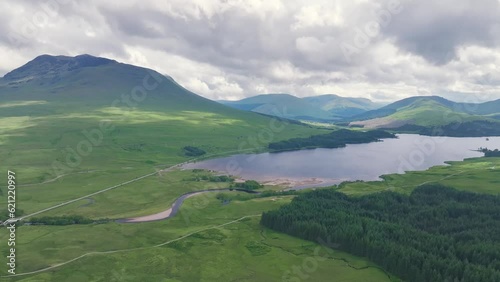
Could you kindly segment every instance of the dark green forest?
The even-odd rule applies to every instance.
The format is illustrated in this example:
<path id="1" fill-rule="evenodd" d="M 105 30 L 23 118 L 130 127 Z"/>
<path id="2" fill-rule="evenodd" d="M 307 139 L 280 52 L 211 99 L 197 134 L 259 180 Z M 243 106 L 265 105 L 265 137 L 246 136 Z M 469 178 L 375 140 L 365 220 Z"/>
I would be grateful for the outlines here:
<path id="1" fill-rule="evenodd" d="M 209 175 L 202 175 L 190 179 L 193 181 L 199 181 L 203 180 L 211 182 L 234 182 L 234 178 L 226 175 L 215 175 L 217 176 Z"/>
<path id="2" fill-rule="evenodd" d="M 402 133 L 413 133 L 430 136 L 439 136 L 462 137 L 473 137 L 496 136 L 500 136 L 500 123 L 496 122 L 488 121 L 470 121 L 466 122 L 456 122 L 441 126 L 429 127 L 422 126 L 410 124 L 407 124 L 395 129 L 389 129 L 395 131 Z"/>
<path id="3" fill-rule="evenodd" d="M 305 138 L 295 138 L 278 142 L 270 143 L 268 147 L 272 152 L 304 149 L 311 148 L 337 148 L 346 146 L 348 144 L 357 144 L 374 142 L 384 138 L 397 138 L 394 134 L 382 130 L 362 131 L 357 131 L 342 129 L 327 134 L 315 135 Z"/>
<path id="4" fill-rule="evenodd" d="M 48 216 L 37 218 L 33 218 L 29 220 L 29 223 L 33 225 L 58 225 L 60 226 L 78 224 L 84 224 L 103 223 L 108 221 L 110 220 L 106 219 L 95 220 L 81 216 L 77 215 L 72 215 L 68 216 L 60 216 L 48 217 Z"/>
<path id="5" fill-rule="evenodd" d="M 490 150 L 486 148 L 480 148 L 480 151 L 484 153 L 485 155 L 485 157 L 500 157 L 500 151 L 498 149 L 492 150 Z"/>
<path id="6" fill-rule="evenodd" d="M 201 156 L 207 153 L 203 150 L 197 147 L 191 146 L 187 146 L 183 147 L 184 156 L 189 156 L 193 157 L 197 156 Z"/>
<path id="7" fill-rule="evenodd" d="M 331 189 L 322 189 L 297 196 L 291 203 L 276 210 L 263 213 L 261 223 L 267 227 L 290 235 L 317 242 L 329 241 L 340 249 L 356 255 L 366 257 L 406 281 L 426 282 L 431 281 L 489 282 L 500 281 L 500 196 L 486 195 L 460 191 L 435 184 L 429 184 L 415 189 L 410 196 L 392 192 L 385 192 L 357 197 L 350 197 Z"/>
<path id="8" fill-rule="evenodd" d="M 264 186 L 254 180 L 247 180 L 244 182 L 231 184 L 230 188 L 239 188 L 247 190 L 255 190 L 263 187 Z"/>

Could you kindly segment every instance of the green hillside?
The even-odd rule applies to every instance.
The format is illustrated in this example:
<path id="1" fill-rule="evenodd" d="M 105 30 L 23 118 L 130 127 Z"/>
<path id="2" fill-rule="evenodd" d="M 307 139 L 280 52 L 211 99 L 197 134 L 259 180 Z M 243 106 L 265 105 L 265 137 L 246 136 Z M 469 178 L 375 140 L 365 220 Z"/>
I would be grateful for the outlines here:
<path id="1" fill-rule="evenodd" d="M 28 213 L 77 196 L 104 188 L 109 184 L 114 184 L 193 158 L 184 155 L 183 147 L 188 146 L 200 148 L 208 155 L 263 150 L 270 142 L 324 132 L 310 127 L 278 121 L 253 113 L 236 110 L 198 96 L 181 87 L 171 79 L 151 70 L 86 55 L 75 57 L 63 57 L 41 56 L 0 79 L 0 154 L 2 170 L 17 169 L 23 172 L 23 183 L 36 184 L 54 180 L 58 176 L 64 175 L 64 183 L 56 181 L 40 186 L 35 185 L 22 188 L 26 198 L 21 204 Z"/>
<path id="2" fill-rule="evenodd" d="M 277 116 L 292 119 L 310 121 L 337 121 L 381 107 L 381 105 L 364 98 L 348 98 L 330 94 L 300 98 L 287 94 L 264 94 L 247 98 L 237 101 L 218 101 L 221 103 L 242 110 L 251 111 L 273 116 Z"/>
<path id="3" fill-rule="evenodd" d="M 451 117 L 465 121 L 481 119 L 477 117 L 466 113 L 458 112 L 437 101 L 430 99 L 420 99 L 408 105 L 400 108 L 393 114 L 388 117 L 398 120 L 408 120 L 413 124 L 425 126 L 430 125 L 436 125 L 445 124 L 452 121 Z"/>
<path id="4" fill-rule="evenodd" d="M 352 118 L 354 120 L 350 125 L 362 126 L 366 128 L 408 128 L 408 125 L 424 127 L 429 127 L 444 126 L 452 124 L 468 124 L 473 122 L 477 123 L 496 124 L 495 114 L 500 113 L 500 107 L 496 107 L 499 101 L 495 101 L 478 104 L 466 104 L 453 102 L 437 96 L 431 96 L 429 97 L 413 97 L 401 100 L 376 110 L 363 113 Z"/>
<path id="5" fill-rule="evenodd" d="M 264 94 L 236 101 L 219 101 L 224 104 L 242 110 L 251 111 L 273 116 L 276 116 L 293 119 L 312 120 L 312 121 L 321 120 L 330 120 L 335 118 L 335 116 L 327 111 L 321 109 L 315 106 L 310 104 L 306 101 L 297 97 L 287 94 Z"/>
<path id="6" fill-rule="evenodd" d="M 330 94 L 316 96 L 306 97 L 302 99 L 315 106 L 325 111 L 327 111 L 334 115 L 342 117 L 349 117 L 366 112 L 367 111 L 376 109 L 381 107 L 382 104 L 372 102 L 371 100 L 364 98 L 359 98 L 343 97 L 336 95 Z"/>

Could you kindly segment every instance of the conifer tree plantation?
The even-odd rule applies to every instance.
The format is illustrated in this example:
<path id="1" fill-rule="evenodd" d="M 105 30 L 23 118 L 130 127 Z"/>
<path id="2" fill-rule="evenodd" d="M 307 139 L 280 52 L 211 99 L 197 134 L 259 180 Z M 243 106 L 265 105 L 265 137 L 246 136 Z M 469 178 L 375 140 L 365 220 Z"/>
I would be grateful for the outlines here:
<path id="1" fill-rule="evenodd" d="M 435 184 L 417 187 L 409 196 L 393 192 L 384 192 L 358 197 L 350 197 L 331 189 L 318 190 L 298 196 L 291 203 L 276 210 L 263 213 L 261 224 L 274 230 L 283 232 L 300 238 L 318 242 L 331 241 L 342 250 L 358 256 L 366 257 L 406 281 L 424 282 L 429 281 L 468 281 L 473 282 L 500 281 L 500 197 L 461 191 Z"/>

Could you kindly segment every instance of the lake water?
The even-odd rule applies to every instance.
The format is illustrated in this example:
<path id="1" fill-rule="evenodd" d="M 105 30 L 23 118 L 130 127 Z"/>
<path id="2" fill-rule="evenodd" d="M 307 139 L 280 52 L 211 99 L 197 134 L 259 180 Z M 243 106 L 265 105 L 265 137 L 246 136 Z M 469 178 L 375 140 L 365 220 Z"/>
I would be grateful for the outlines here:
<path id="1" fill-rule="evenodd" d="M 399 134 L 397 139 L 385 139 L 380 142 L 364 144 L 347 145 L 347 147 L 334 149 L 315 149 L 274 153 L 235 155 L 223 158 L 207 160 L 188 164 L 183 166 L 184 170 L 197 168 L 213 170 L 226 174 L 238 176 L 244 179 L 252 179 L 273 184 L 286 184 L 295 188 L 301 188 L 337 184 L 343 181 L 366 180 L 364 181 L 379 180 L 381 175 L 416 170 L 424 170 L 437 165 L 443 165 L 445 161 L 460 161 L 467 158 L 484 156 L 481 152 L 474 151 L 481 147 L 486 147 L 490 149 L 500 149 L 500 137 L 490 137 L 472 138 L 433 137 L 410 134 Z"/>

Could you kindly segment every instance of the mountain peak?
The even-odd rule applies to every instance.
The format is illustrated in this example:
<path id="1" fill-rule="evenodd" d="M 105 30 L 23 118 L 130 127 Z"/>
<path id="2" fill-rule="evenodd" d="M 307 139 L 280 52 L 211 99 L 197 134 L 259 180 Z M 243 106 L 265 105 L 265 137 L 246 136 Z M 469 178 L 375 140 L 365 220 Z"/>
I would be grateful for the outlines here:
<path id="1" fill-rule="evenodd" d="M 112 63 L 116 63 L 116 61 L 104 58 L 96 57 L 86 54 L 73 57 L 63 56 L 41 55 L 22 66 L 6 74 L 4 78 L 8 80 L 31 80 L 37 78 L 47 79 L 53 78 L 74 70 L 87 67 L 94 67 Z"/>

